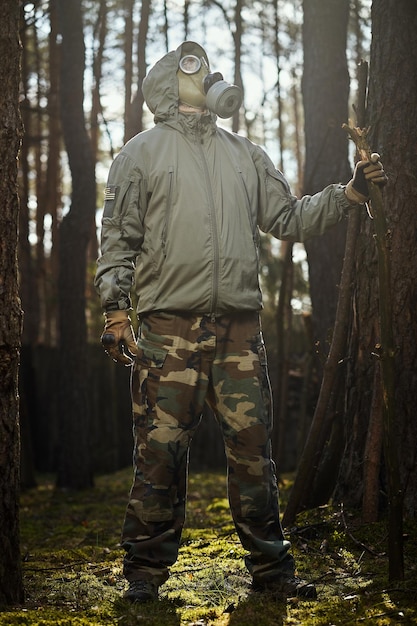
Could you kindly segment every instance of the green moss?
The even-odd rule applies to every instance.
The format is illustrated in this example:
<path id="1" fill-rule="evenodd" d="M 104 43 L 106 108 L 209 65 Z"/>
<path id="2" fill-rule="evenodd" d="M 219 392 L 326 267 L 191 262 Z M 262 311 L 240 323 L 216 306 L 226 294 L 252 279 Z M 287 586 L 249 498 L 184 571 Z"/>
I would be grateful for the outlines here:
<path id="1" fill-rule="evenodd" d="M 250 579 L 243 562 L 244 552 L 234 529 L 227 499 L 225 475 L 199 474 L 190 476 L 188 513 L 178 561 L 172 569 L 170 579 L 161 588 L 161 601 L 134 607 L 121 598 L 125 584 L 122 574 L 122 555 L 118 542 L 131 476 L 131 469 L 109 476 L 98 477 L 95 489 L 74 493 L 56 491 L 50 477 L 39 477 L 39 487 L 22 494 L 21 509 L 22 547 L 26 601 L 24 606 L 0 613 L 0 625 L 60 626 L 135 625 L 139 622 L 153 626 L 189 625 L 242 626 L 301 625 L 305 626 L 354 625 L 417 624 L 417 523 L 411 520 L 404 525 L 408 538 L 405 544 L 406 581 L 393 585 L 387 581 L 386 522 L 363 525 L 355 511 L 343 512 L 331 506 L 301 513 L 290 536 L 300 576 L 315 581 L 319 594 L 318 602 L 289 601 L 282 604 L 273 595 L 253 594 L 250 590 Z M 281 485 L 282 501 L 286 500 L 290 479 L 286 476 Z"/>

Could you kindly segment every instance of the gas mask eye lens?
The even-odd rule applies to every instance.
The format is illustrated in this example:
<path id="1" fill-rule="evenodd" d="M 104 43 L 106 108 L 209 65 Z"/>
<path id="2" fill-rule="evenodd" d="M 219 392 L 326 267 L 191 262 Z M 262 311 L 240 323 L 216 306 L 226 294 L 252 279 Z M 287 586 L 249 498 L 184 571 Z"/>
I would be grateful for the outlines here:
<path id="1" fill-rule="evenodd" d="M 197 56 L 193 55 L 187 55 L 182 57 L 179 63 L 179 69 L 186 74 L 195 74 L 200 70 L 201 66 L 201 60 Z"/>

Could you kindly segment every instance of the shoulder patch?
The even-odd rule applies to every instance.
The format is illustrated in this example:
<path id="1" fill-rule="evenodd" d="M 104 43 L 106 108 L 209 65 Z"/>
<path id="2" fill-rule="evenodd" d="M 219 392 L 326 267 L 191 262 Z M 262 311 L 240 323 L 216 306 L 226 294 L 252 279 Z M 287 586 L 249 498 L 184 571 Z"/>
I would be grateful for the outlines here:
<path id="1" fill-rule="evenodd" d="M 116 198 L 118 193 L 119 187 L 114 185 L 110 185 L 105 187 L 104 194 L 104 208 L 103 217 L 112 217 Z"/>

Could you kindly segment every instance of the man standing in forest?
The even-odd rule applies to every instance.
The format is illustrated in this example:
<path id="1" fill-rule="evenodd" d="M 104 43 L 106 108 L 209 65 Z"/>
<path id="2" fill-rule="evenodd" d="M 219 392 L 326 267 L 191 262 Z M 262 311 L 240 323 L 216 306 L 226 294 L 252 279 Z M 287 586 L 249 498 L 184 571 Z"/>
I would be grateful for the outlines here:
<path id="1" fill-rule="evenodd" d="M 138 603 L 158 598 L 158 588 L 169 576 L 168 568 L 176 561 L 185 517 L 188 453 L 191 440 L 200 420 L 204 401 L 211 406 L 222 430 L 228 466 L 228 495 L 235 528 L 248 555 L 245 560 L 255 591 L 272 590 L 285 596 L 316 598 L 315 586 L 296 577 L 294 560 L 282 532 L 279 516 L 277 484 L 271 454 L 271 395 L 259 316 L 263 304 L 258 279 L 258 229 L 284 240 L 301 241 L 320 234 L 344 218 L 349 210 L 368 200 L 367 180 L 384 185 L 386 178 L 381 163 L 358 162 L 353 177 L 346 186 L 332 184 L 319 193 L 296 200 L 283 176 L 260 147 L 217 126 L 216 117 L 231 117 L 241 104 L 240 89 L 226 83 L 220 73 L 211 74 L 206 52 L 195 42 L 185 42 L 166 55 L 151 69 L 143 83 L 144 99 L 154 116 L 155 126 L 129 140 L 113 163 L 105 192 L 101 250 L 95 282 L 105 311 L 105 326 L 101 343 L 115 361 L 132 366 L 132 395 L 135 445 L 134 452 L 135 472 L 123 529 L 124 573 L 130 585 L 124 597 Z M 133 282 L 138 299 L 139 335 L 136 343 L 129 315 Z"/>

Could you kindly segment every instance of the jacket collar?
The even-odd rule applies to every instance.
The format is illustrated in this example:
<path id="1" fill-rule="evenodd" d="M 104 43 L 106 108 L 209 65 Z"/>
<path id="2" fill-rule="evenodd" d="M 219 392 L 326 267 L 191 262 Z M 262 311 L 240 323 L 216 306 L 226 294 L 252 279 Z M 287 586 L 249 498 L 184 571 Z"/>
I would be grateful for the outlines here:
<path id="1" fill-rule="evenodd" d="M 175 116 L 162 122 L 165 125 L 171 127 L 188 136 L 195 139 L 204 139 L 214 134 L 217 128 L 216 121 L 216 116 L 207 111 L 206 112 L 194 114 L 185 114 L 180 112 Z"/>

